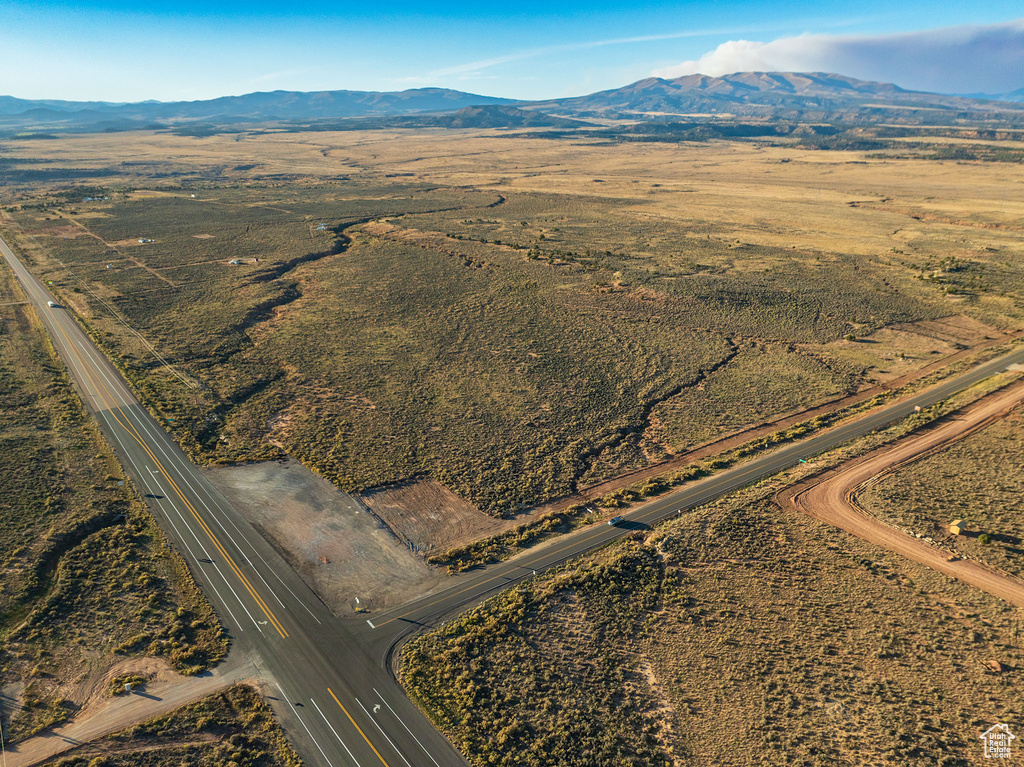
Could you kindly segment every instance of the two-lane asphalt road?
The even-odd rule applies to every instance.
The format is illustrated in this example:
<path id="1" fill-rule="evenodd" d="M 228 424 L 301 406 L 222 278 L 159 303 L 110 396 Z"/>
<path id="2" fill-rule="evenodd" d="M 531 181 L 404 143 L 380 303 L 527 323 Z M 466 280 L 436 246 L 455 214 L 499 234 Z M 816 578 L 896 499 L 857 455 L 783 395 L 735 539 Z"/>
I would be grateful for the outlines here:
<path id="1" fill-rule="evenodd" d="M 690 484 L 679 491 L 650 502 L 625 515 L 624 522 L 614 527 L 603 523 L 587 527 L 503 563 L 482 569 L 477 574 L 459 579 L 458 585 L 370 618 L 365 628 L 353 626 L 354 634 L 372 634 L 365 642 L 371 644 L 379 656 L 387 657 L 394 646 L 410 633 L 424 626 L 431 626 L 496 592 L 544 570 L 684 511 L 709 502 L 779 472 L 813 456 L 834 448 L 934 404 L 1013 365 L 1024 363 L 1024 345 L 1010 353 L 975 367 L 962 374 L 912 396 L 804 440 L 793 443 L 719 473 L 705 480 Z"/>
<path id="2" fill-rule="evenodd" d="M 371 615 L 368 620 L 341 620 L 332 615 L 292 569 L 228 501 L 207 482 L 169 436 L 136 400 L 117 372 L 63 308 L 46 306 L 53 298 L 0 239 L 0 252 L 11 266 L 39 314 L 85 400 L 160 523 L 184 557 L 227 628 L 237 649 L 249 654 L 272 682 L 272 706 L 306 762 L 323 765 L 450 767 L 467 763 L 406 697 L 388 671 L 389 654 L 399 640 L 423 626 L 429 626 L 503 588 L 676 513 L 710 501 L 887 424 L 937 402 L 1024 359 L 1024 347 L 906 399 L 808 439 L 771 452 L 635 509 L 621 526 L 593 525 L 506 562 L 454 579 L 452 587 L 386 613 Z"/>
<path id="3" fill-rule="evenodd" d="M 247 654 L 271 683 L 273 707 L 307 764 L 335 766 L 444 767 L 467 763 L 407 698 L 388 673 L 354 641 L 347 626 L 335 618 L 291 568 L 231 504 L 203 477 L 170 437 L 135 399 L 125 382 L 69 314 L 39 282 L 1 239 L 0 249 L 38 313 L 86 403 L 163 528 L 183 556 L 233 639 L 233 650 Z"/>

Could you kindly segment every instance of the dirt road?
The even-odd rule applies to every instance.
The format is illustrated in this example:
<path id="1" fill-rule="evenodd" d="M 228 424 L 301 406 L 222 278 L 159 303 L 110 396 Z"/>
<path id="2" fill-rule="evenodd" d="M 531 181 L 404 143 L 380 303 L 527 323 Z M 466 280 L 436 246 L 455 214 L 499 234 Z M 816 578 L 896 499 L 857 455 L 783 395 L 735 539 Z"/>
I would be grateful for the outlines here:
<path id="1" fill-rule="evenodd" d="M 189 677 L 174 674 L 173 678 L 148 684 L 134 692 L 115 697 L 105 697 L 78 712 L 70 722 L 8 747 L 6 754 L 6 767 L 28 767 L 47 761 L 64 752 L 130 726 L 170 712 L 182 706 L 218 692 L 236 683 L 259 675 L 258 669 L 247 659 L 236 652 L 216 668 L 199 676 Z"/>
<path id="2" fill-rule="evenodd" d="M 856 502 L 856 495 L 864 485 L 969 435 L 999 418 L 1024 400 L 1024 380 L 985 397 L 974 404 L 915 433 L 828 472 L 808 479 L 781 492 L 776 499 L 784 509 L 795 509 L 867 541 L 876 544 L 984 591 L 1017 606 L 1024 607 L 1024 581 L 971 560 L 948 561 L 951 553 L 889 526 L 866 513 Z"/>

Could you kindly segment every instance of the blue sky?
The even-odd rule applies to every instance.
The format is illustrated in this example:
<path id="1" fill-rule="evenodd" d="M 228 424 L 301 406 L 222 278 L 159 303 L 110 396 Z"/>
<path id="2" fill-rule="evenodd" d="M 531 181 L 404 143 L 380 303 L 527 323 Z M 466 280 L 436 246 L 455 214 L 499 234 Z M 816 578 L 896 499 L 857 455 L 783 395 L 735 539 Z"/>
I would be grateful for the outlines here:
<path id="1" fill-rule="evenodd" d="M 126 1 L 64 3 L 6 0 L 0 3 L 0 94 L 29 98 L 124 101 L 201 99 L 264 90 L 390 90 L 434 86 L 516 98 L 551 98 L 615 87 L 652 75 L 675 76 L 699 69 L 715 75 L 738 69 L 815 69 L 895 82 L 906 87 L 962 92 L 1002 92 L 1024 87 L 1024 12 L 1019 0 L 987 0 L 979 4 L 939 0 L 866 0 L 856 3 L 810 1 L 693 0 L 640 4 L 619 1 L 529 0 L 508 5 L 497 3 L 391 3 L 233 2 L 205 3 Z"/>

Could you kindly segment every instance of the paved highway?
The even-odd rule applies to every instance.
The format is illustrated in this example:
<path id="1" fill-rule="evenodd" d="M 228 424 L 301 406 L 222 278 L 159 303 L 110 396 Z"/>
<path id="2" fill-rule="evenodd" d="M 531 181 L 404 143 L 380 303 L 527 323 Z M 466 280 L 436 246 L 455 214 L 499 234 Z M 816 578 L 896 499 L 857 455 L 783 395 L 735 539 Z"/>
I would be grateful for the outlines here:
<path id="1" fill-rule="evenodd" d="M 1008 354 L 977 366 L 961 375 L 857 419 L 754 459 L 644 505 L 625 515 L 623 524 L 614 527 L 604 524 L 588 527 L 504 563 L 486 568 L 476 575 L 463 579 L 457 585 L 386 613 L 371 617 L 367 626 L 379 635 L 375 643 L 385 656 L 408 634 L 423 625 L 432 625 L 501 589 L 581 554 L 688 509 L 701 505 L 788 468 L 819 453 L 824 452 L 914 413 L 916 408 L 925 408 L 1016 364 L 1024 363 L 1023 346 Z"/>
<path id="2" fill-rule="evenodd" d="M 383 666 L 370 656 L 267 542 L 196 469 L 171 438 L 136 400 L 123 380 L 65 309 L 47 305 L 55 300 L 1 239 L 0 249 L 34 306 L 87 404 L 160 523 L 188 563 L 196 579 L 216 609 L 233 642 L 233 649 L 249 656 L 265 676 L 271 690 L 271 704 L 307 764 L 332 766 L 445 767 L 467 763 L 407 698 Z"/>
<path id="3" fill-rule="evenodd" d="M 53 298 L 0 239 L 0 251 L 11 266 L 39 314 L 88 405 L 165 530 L 184 557 L 230 633 L 236 649 L 249 653 L 279 694 L 270 700 L 287 732 L 308 764 L 446 767 L 467 764 L 406 697 L 388 671 L 391 651 L 404 637 L 424 626 L 431 626 L 511 584 L 677 513 L 710 501 L 887 424 L 1024 360 L 1024 348 L 979 366 L 955 378 L 854 421 L 757 458 L 636 509 L 617 528 L 604 524 L 588 527 L 506 562 L 455 578 L 451 587 L 363 621 L 336 619 L 289 566 L 201 474 L 133 396 L 116 371 L 64 309 L 46 306 Z"/>

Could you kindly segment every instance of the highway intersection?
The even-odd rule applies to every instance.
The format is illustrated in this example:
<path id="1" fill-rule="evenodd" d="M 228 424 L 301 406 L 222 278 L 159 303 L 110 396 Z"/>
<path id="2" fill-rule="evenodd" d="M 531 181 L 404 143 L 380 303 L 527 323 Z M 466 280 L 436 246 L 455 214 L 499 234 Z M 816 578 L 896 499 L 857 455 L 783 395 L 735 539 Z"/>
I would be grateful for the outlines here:
<path id="1" fill-rule="evenodd" d="M 680 512 L 710 501 L 908 415 L 1013 365 L 1024 363 L 1024 348 L 976 367 L 956 377 L 835 428 L 752 459 L 628 512 L 622 526 L 592 525 L 507 561 L 454 578 L 452 586 L 389 611 L 349 620 L 336 617 L 252 525 L 210 483 L 132 393 L 120 375 L 73 318 L 20 261 L 2 239 L 0 249 L 35 308 L 88 407 L 156 517 L 216 609 L 232 641 L 232 652 L 244 653 L 260 670 L 272 707 L 306 763 L 332 766 L 449 767 L 468 763 L 405 695 L 391 673 L 391 655 L 400 642 L 418 629 L 432 626 L 513 584 Z"/>

